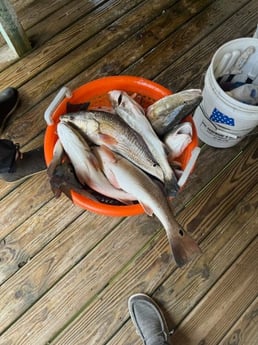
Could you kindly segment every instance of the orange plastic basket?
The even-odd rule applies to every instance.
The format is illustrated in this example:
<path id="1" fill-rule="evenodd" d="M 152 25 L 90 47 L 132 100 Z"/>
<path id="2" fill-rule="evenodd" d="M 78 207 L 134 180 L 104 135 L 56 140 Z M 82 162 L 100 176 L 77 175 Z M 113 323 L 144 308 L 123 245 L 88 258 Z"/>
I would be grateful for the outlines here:
<path id="1" fill-rule="evenodd" d="M 71 98 L 65 98 L 59 105 L 54 112 L 52 117 L 53 123 L 52 125 L 48 125 L 45 133 L 44 144 L 44 152 L 47 165 L 49 165 L 53 157 L 53 149 L 58 138 L 56 132 L 56 127 L 60 116 L 66 113 L 66 108 L 67 102 L 74 103 L 79 103 L 90 102 L 90 107 L 105 106 L 110 106 L 107 92 L 115 89 L 118 90 L 123 90 L 129 93 L 136 93 L 141 96 L 141 105 L 145 108 L 154 102 L 161 98 L 171 94 L 172 92 L 164 87 L 154 82 L 140 77 L 128 76 L 111 76 L 92 81 L 74 90 Z M 139 204 L 127 205 L 114 205 L 106 204 L 92 200 L 73 191 L 71 191 L 73 203 L 87 210 L 100 214 L 110 216 L 130 216 L 144 213 L 143 207 Z M 178 159 L 184 169 L 190 159 L 192 150 L 198 146 L 198 139 L 195 127 L 191 116 L 189 116 L 184 120 L 192 123 L 193 131 L 193 139 L 181 156 Z"/>

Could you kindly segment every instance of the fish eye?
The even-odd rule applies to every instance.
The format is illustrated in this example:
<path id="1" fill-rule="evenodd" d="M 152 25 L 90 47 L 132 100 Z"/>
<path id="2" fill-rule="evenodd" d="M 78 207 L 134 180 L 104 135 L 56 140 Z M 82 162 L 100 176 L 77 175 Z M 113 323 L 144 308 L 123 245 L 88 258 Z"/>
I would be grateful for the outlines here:
<path id="1" fill-rule="evenodd" d="M 122 102 L 122 95 L 121 92 L 118 98 L 118 104 L 119 106 Z"/>
<path id="2" fill-rule="evenodd" d="M 179 230 L 179 234 L 182 238 L 184 235 L 184 233 L 182 229 Z"/>

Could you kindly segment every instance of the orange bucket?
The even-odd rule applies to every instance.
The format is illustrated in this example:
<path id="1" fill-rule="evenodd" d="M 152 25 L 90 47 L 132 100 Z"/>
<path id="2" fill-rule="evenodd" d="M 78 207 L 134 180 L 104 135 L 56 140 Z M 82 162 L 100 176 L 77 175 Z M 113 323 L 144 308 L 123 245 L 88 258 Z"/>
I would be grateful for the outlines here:
<path id="1" fill-rule="evenodd" d="M 122 90 L 130 93 L 136 93 L 141 96 L 141 105 L 145 108 L 156 101 L 172 93 L 170 90 L 154 82 L 140 77 L 130 76 L 111 76 L 95 80 L 83 85 L 72 92 L 72 97 L 64 99 L 56 108 L 52 116 L 53 124 L 47 126 L 44 141 L 44 151 L 46 164 L 49 165 L 53 157 L 53 152 L 55 144 L 57 140 L 56 127 L 60 116 L 66 113 L 66 108 L 67 102 L 74 103 L 79 103 L 90 102 L 90 107 L 105 106 L 111 106 L 108 97 L 107 92 L 113 90 Z M 142 207 L 139 203 L 131 205 L 114 205 L 106 204 L 92 200 L 73 191 L 71 192 L 73 203 L 87 210 L 100 214 L 110 216 L 131 216 L 145 213 Z M 192 141 L 188 146 L 183 153 L 177 160 L 182 164 L 182 168 L 185 168 L 191 156 L 192 150 L 198 146 L 198 139 L 192 116 L 188 116 L 185 121 L 191 122 L 193 129 L 193 136 Z"/>

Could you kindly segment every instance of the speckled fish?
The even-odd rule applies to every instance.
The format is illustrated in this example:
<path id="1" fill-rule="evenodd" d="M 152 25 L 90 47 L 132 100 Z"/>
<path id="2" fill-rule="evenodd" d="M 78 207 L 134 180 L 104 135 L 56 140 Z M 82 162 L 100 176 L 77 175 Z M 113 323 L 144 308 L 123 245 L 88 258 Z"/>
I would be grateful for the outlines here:
<path id="1" fill-rule="evenodd" d="M 154 158 L 160 166 L 164 174 L 164 178 L 165 188 L 169 196 L 175 196 L 178 190 L 177 180 L 175 175 L 171 167 L 168 162 L 166 153 L 164 147 L 164 145 L 158 137 L 149 121 L 146 117 L 143 108 L 131 97 L 127 93 L 123 91 L 117 90 L 113 90 L 108 93 L 112 105 L 118 115 L 134 130 L 141 136 L 147 145 Z"/>
<path id="2" fill-rule="evenodd" d="M 182 122 L 174 127 L 170 132 L 166 133 L 163 140 L 168 150 L 168 158 L 169 162 L 173 161 L 173 160 L 181 155 L 189 144 L 191 143 L 192 139 L 192 124 L 189 122 Z"/>
<path id="3" fill-rule="evenodd" d="M 201 89 L 190 89 L 186 90 L 166 96 L 157 101 L 148 107 L 146 114 L 152 125 L 155 131 L 161 136 L 172 129 L 175 125 L 182 121 L 185 117 L 193 112 L 202 100 Z"/>
<path id="4" fill-rule="evenodd" d="M 115 189 L 105 176 L 100 168 L 99 162 L 92 152 L 88 144 L 85 139 L 80 133 L 80 132 L 67 123 L 59 122 L 57 126 L 57 133 L 60 140 L 65 151 L 74 167 L 76 175 L 81 184 L 84 185 L 86 184 L 94 190 L 100 193 L 125 203 L 133 199 L 131 195 L 121 190 Z"/>
<path id="5" fill-rule="evenodd" d="M 86 135 L 89 140 L 98 145 L 104 145 L 128 159 L 145 171 L 163 181 L 164 181 L 163 173 L 161 168 L 154 159 L 146 144 L 140 136 L 121 119 L 116 114 L 108 113 L 104 111 L 88 111 L 86 112 L 82 112 L 64 115 L 60 117 L 61 122 L 66 122 L 74 124 L 77 127 Z"/>
<path id="6" fill-rule="evenodd" d="M 143 207 L 146 213 L 150 215 L 155 214 L 165 228 L 168 240 L 176 262 L 178 266 L 182 266 L 201 253 L 200 249 L 196 243 L 182 228 L 173 215 L 172 211 L 165 195 L 161 188 L 144 172 L 133 164 L 119 155 L 114 153 L 106 147 L 98 147 L 97 150 L 101 158 L 113 173 L 120 188 L 133 194 Z"/>

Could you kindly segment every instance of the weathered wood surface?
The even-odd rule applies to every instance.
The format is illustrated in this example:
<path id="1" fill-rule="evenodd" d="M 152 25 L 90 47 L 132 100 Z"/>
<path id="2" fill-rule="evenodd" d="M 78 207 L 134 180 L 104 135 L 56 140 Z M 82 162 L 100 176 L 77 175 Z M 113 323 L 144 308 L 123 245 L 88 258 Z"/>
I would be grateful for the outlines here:
<path id="1" fill-rule="evenodd" d="M 0 31 L 3 37 L 8 45 L 18 56 L 22 56 L 30 50 L 31 50 L 31 44 L 18 18 L 14 8 L 10 3 L 9 0 L 0 0 Z"/>
<path id="2" fill-rule="evenodd" d="M 66 197 L 54 198 L 45 172 L 15 183 L 0 182 L 0 296 L 0 345 L 56 344 L 60 345 L 101 344 L 118 345 L 141 344 L 128 315 L 127 300 L 132 293 L 143 292 L 150 294 L 160 303 L 167 317 L 170 328 L 175 328 L 174 343 L 190 345 L 255 345 L 257 340 L 257 310 L 258 274 L 257 270 L 258 138 L 251 135 L 234 147 L 227 149 L 216 149 L 204 144 L 194 171 L 183 190 L 171 205 L 180 223 L 199 243 L 203 254 L 184 269 L 177 269 L 172 259 L 165 233 L 158 221 L 144 215 L 128 218 L 112 218 L 93 214 L 74 206 Z M 42 145 L 46 125 L 42 115 L 59 89 L 65 84 L 72 89 L 101 76 L 123 74 L 139 75 L 153 80 L 175 91 L 192 87 L 202 87 L 203 76 L 213 54 L 220 45 L 231 39 L 253 34 L 257 23 L 257 1 L 240 0 L 227 2 L 220 0 L 179 1 L 163 0 L 143 1 L 139 0 L 79 1 L 29 1 L 21 2 L 12 0 L 13 4 L 22 23 L 33 43 L 33 52 L 14 63 L 5 62 L 0 73 L 1 89 L 10 85 L 18 87 L 22 100 L 3 136 L 20 143 L 24 151 Z"/>

